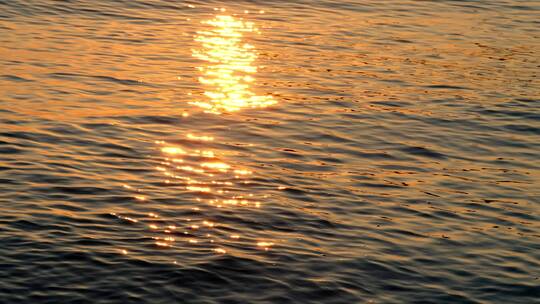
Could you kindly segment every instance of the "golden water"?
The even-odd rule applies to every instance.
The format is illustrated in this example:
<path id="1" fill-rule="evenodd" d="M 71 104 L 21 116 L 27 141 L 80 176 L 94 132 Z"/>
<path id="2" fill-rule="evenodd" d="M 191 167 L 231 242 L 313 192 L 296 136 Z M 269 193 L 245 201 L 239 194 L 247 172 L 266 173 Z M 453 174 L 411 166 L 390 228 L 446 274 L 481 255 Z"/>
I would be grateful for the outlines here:
<path id="1" fill-rule="evenodd" d="M 532 1 L 354 1 L 188 2 L 149 0 L 123 1 L 41 1 L 0 3 L 0 303 L 69 303 L 74 302 L 153 303 L 532 303 L 539 297 L 539 152 L 540 117 L 538 72 L 539 60 L 538 6 Z"/>

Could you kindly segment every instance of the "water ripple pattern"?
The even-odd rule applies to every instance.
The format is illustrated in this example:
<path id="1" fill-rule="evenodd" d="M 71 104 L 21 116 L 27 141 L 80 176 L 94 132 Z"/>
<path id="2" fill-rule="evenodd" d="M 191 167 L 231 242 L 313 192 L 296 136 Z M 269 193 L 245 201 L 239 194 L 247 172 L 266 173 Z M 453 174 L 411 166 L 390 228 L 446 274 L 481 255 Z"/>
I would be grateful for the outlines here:
<path id="1" fill-rule="evenodd" d="M 106 0 L 82 1 L 0 1 L 0 303 L 15 303 L 501 303 L 532 304 L 540 300 L 540 111 L 538 3 L 525 0 L 477 1 L 347 0 L 250 1 Z"/>

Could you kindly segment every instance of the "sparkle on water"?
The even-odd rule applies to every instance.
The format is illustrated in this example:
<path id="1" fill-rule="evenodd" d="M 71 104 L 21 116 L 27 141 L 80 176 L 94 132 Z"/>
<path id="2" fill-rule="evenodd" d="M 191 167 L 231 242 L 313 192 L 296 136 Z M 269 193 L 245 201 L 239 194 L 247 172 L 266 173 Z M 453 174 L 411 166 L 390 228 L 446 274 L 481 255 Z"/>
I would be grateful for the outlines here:
<path id="1" fill-rule="evenodd" d="M 31 6 L 24 1 L 0 1 L 0 65 L 0 264 L 4 272 L 0 285 L 0 303 L 130 302 L 147 303 L 201 302 L 300 303 L 392 303 L 415 302 L 444 303 L 533 303 L 538 297 L 538 184 L 540 173 L 537 163 L 538 139 L 538 26 L 531 1 L 372 1 L 359 5 L 354 1 L 229 1 L 230 8 L 213 8 L 218 2 L 138 1 L 66 1 L 35 0 Z"/>
<path id="2" fill-rule="evenodd" d="M 195 40 L 201 44 L 201 48 L 193 50 L 193 56 L 207 63 L 198 68 L 203 74 L 198 81 L 207 88 L 205 95 L 208 100 L 190 102 L 212 113 L 232 112 L 247 108 L 265 107 L 277 103 L 271 95 L 257 95 L 249 86 L 255 81 L 251 74 L 257 73 L 257 68 L 254 64 L 257 54 L 253 46 L 244 42 L 242 38 L 245 33 L 260 34 L 259 30 L 252 23 L 228 15 L 219 15 L 213 19 L 201 22 L 210 28 L 203 31 L 198 31 Z"/>
<path id="3" fill-rule="evenodd" d="M 201 44 L 200 48 L 193 51 L 193 56 L 207 63 L 197 69 L 203 74 L 198 80 L 206 89 L 205 96 L 210 100 L 190 102 L 210 114 L 220 114 L 224 112 L 233 112 L 248 108 L 261 108 L 277 103 L 271 95 L 259 96 L 252 91 L 250 85 L 256 80 L 250 75 L 257 72 L 257 67 L 253 64 L 257 56 L 254 47 L 242 41 L 244 33 L 261 34 L 254 24 L 231 16 L 219 15 L 201 23 L 211 28 L 196 33 L 195 41 Z M 163 183 L 169 187 L 179 186 L 195 195 L 197 202 L 217 209 L 240 207 L 261 208 L 261 202 L 251 193 L 239 193 L 231 189 L 241 189 L 250 182 L 248 177 L 254 173 L 250 170 L 229 164 L 219 159 L 215 151 L 207 149 L 203 150 L 169 144 L 162 140 L 155 141 L 163 155 L 163 160 L 154 168 L 164 176 Z M 220 241 L 210 231 L 220 225 L 205 219 L 195 223 L 190 219 L 186 219 L 186 224 L 181 228 L 175 225 L 161 226 L 152 223 L 146 226 L 150 229 L 155 246 L 162 248 L 174 248 L 179 240 L 192 245 L 212 244 L 214 254 L 226 254 L 227 250 L 219 246 Z M 208 143 L 215 141 L 214 136 L 188 133 L 184 137 L 191 142 Z M 134 198 L 139 201 L 152 202 L 151 198 L 141 194 L 141 189 L 134 189 L 130 185 L 123 185 L 125 189 L 135 190 Z M 267 241 L 257 241 L 252 247 L 268 251 L 275 243 Z M 222 240 L 232 239 L 239 240 L 242 236 L 235 234 L 228 237 L 223 235 Z M 138 220 L 114 214 L 119 218 L 137 223 Z M 152 219 L 161 218 L 156 212 L 147 215 Z M 175 238 L 170 235 L 184 235 L 190 238 Z M 160 232 L 165 236 L 155 236 L 155 232 Z M 198 206 L 193 211 L 201 211 Z M 231 177 L 235 182 L 228 181 Z"/>
<path id="4" fill-rule="evenodd" d="M 195 196 L 195 201 L 208 207 L 226 210 L 237 207 L 261 208 L 261 202 L 255 198 L 253 193 L 243 193 L 244 186 L 250 183 L 249 176 L 253 174 L 251 170 L 227 163 L 220 159 L 220 154 L 212 150 L 191 149 L 187 147 L 171 144 L 162 140 L 155 141 L 163 157 L 159 165 L 155 167 L 156 171 L 163 175 L 163 182 L 169 187 L 181 187 Z M 228 236 L 224 235 L 220 238 L 210 232 L 214 229 L 220 227 L 218 223 L 202 218 L 196 222 L 187 217 L 184 225 L 159 225 L 151 223 L 146 226 L 152 234 L 150 237 L 155 240 L 154 244 L 159 248 L 166 249 L 178 248 L 178 241 L 192 246 L 201 245 L 211 245 L 212 251 L 217 254 L 227 254 L 227 250 L 223 248 L 222 241 L 233 240 L 238 240 L 242 237 L 237 234 Z M 214 142 L 214 136 L 189 133 L 185 137 L 188 141 L 202 144 Z M 142 194 L 143 190 L 124 184 L 124 188 L 134 191 L 136 200 L 152 203 L 152 199 Z M 268 251 L 275 243 L 266 241 L 258 241 L 251 245 L 256 248 Z M 112 214 L 122 219 L 138 224 L 139 220 L 119 215 Z M 152 212 L 147 215 L 152 221 L 160 218 L 159 214 Z M 201 212 L 200 207 L 194 207 L 192 211 Z M 189 237 L 178 238 L 171 235 L 181 235 Z M 155 233 L 161 233 L 158 237 Z"/>

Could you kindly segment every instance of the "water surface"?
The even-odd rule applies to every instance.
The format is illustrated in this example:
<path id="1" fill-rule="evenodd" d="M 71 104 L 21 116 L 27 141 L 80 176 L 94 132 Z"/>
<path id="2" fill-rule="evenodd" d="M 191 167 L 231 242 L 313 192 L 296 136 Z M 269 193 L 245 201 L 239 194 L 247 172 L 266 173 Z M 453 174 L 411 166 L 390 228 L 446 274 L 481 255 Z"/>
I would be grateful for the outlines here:
<path id="1" fill-rule="evenodd" d="M 535 303 L 540 297 L 540 162 L 539 5 L 534 1 L 227 1 L 61 1 L 0 1 L 0 303 Z"/>

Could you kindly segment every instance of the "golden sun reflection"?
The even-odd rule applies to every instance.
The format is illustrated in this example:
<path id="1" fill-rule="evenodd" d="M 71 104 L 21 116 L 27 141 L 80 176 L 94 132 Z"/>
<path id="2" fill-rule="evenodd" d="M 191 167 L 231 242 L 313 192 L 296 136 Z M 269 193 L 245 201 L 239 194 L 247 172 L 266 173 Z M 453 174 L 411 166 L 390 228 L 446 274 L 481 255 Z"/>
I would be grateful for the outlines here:
<path id="1" fill-rule="evenodd" d="M 163 186 L 177 191 L 180 195 L 192 200 L 198 206 L 189 206 L 191 216 L 187 218 L 174 218 L 156 210 L 163 208 L 162 201 L 147 191 L 126 184 L 122 185 L 139 205 L 149 209 L 143 215 L 136 218 L 115 213 L 110 213 L 127 224 L 143 227 L 150 237 L 153 246 L 162 250 L 172 250 L 183 247 L 196 248 L 210 250 L 216 254 L 236 254 L 235 246 L 242 243 L 266 251 L 270 250 L 274 244 L 242 233 L 241 227 L 237 227 L 233 222 L 221 221 L 236 210 L 243 209 L 242 212 L 261 208 L 261 201 L 269 196 L 256 197 L 255 193 L 250 193 L 253 172 L 247 168 L 233 164 L 226 156 L 231 152 L 219 148 L 220 141 L 210 134 L 198 134 L 197 130 L 192 130 L 196 132 L 187 132 L 171 143 L 162 140 L 154 141 L 162 158 L 153 167 L 163 178 Z M 201 47 L 193 52 L 193 56 L 207 63 L 198 69 L 204 74 L 198 80 L 205 86 L 207 101 L 196 101 L 192 103 L 207 112 L 216 114 L 238 111 L 242 109 L 264 107 L 277 103 L 271 95 L 258 96 L 250 86 L 255 80 L 252 75 L 258 71 L 254 64 L 257 54 L 252 46 L 243 41 L 244 33 L 259 33 L 253 24 L 231 16 L 217 16 L 213 19 L 203 22 L 209 28 L 198 32 L 195 40 L 201 43 Z M 181 116 L 189 116 L 185 110 Z M 120 249 L 121 254 L 129 253 Z"/>
<path id="2" fill-rule="evenodd" d="M 232 242 L 250 242 L 249 238 L 244 238 L 238 233 L 228 234 L 235 229 L 228 224 L 217 222 L 213 219 L 203 215 L 205 210 L 212 213 L 241 208 L 261 208 L 261 202 L 257 200 L 253 193 L 247 193 L 245 185 L 250 183 L 250 178 L 252 171 L 224 161 L 222 152 L 218 150 L 196 149 L 189 147 L 190 143 L 197 142 L 201 143 L 214 141 L 214 137 L 207 135 L 188 133 L 185 137 L 190 141 L 185 144 L 181 143 L 174 144 L 163 141 L 156 141 L 157 150 L 161 152 L 163 159 L 154 169 L 165 177 L 164 181 L 168 187 L 175 187 L 194 199 L 202 205 L 190 208 L 198 215 L 193 218 L 175 219 L 167 219 L 154 212 L 147 212 L 145 218 L 135 219 L 114 213 L 110 214 L 129 223 L 143 225 L 150 234 L 154 246 L 163 250 L 176 248 L 186 245 L 207 248 L 217 254 L 230 254 L 234 252 L 228 245 Z M 128 185 L 124 184 L 124 188 L 132 191 L 136 200 L 145 202 L 147 206 L 152 205 L 155 201 L 143 191 Z M 265 251 L 269 250 L 273 243 L 251 240 L 252 246 Z"/>
<path id="3" fill-rule="evenodd" d="M 221 207 L 226 206 L 249 206 L 260 207 L 260 202 L 256 202 L 252 200 L 253 194 L 249 194 L 244 196 L 231 194 L 228 188 L 248 184 L 247 178 L 253 173 L 249 170 L 233 166 L 220 160 L 212 150 L 191 150 L 181 146 L 171 145 L 164 141 L 157 141 L 164 156 L 164 161 L 159 165 L 154 168 L 168 178 L 164 181 L 168 184 L 181 185 L 188 191 L 201 193 L 212 194 L 212 197 L 206 197 L 208 204 Z M 187 136 L 190 140 L 204 142 L 213 140 L 213 136 L 208 136 L 187 134 Z M 136 199 L 143 200 L 142 195 Z"/>
<path id="4" fill-rule="evenodd" d="M 253 46 L 243 42 L 243 33 L 260 33 L 252 22 L 247 22 L 231 16 L 216 16 L 215 18 L 204 22 L 210 29 L 197 32 L 196 41 L 201 43 L 201 48 L 193 51 L 193 56 L 207 62 L 207 65 L 198 68 L 204 75 L 199 78 L 199 82 L 207 87 L 205 95 L 210 101 L 196 101 L 190 103 L 203 108 L 206 112 L 215 113 L 232 112 L 247 108 L 256 108 L 265 107 L 277 103 L 271 95 L 257 95 L 250 89 L 250 85 L 255 79 L 249 75 L 257 72 L 257 66 L 253 65 L 257 55 Z"/>

